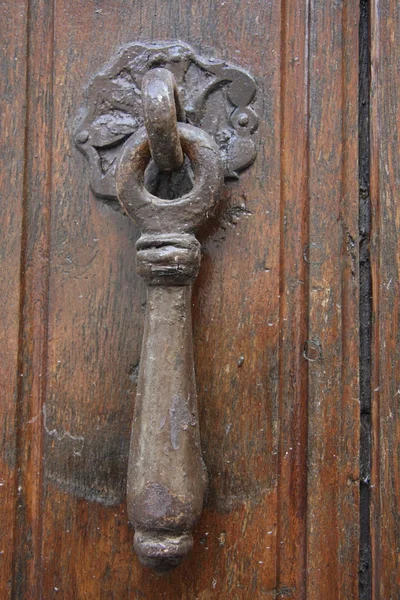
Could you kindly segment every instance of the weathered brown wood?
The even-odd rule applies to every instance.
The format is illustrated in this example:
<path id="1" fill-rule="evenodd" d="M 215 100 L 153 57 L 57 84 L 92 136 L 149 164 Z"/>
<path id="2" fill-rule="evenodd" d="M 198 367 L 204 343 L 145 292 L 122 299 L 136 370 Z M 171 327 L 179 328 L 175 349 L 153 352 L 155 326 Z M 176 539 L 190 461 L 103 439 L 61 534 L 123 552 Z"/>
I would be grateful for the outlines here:
<path id="1" fill-rule="evenodd" d="M 55 79 L 64 91 L 55 95 L 54 130 L 58 132 L 54 155 L 51 294 L 49 334 L 49 391 L 46 404 L 46 429 L 59 433 L 47 436 L 45 461 L 48 481 L 44 511 L 44 595 L 72 593 L 80 597 L 118 597 L 128 594 L 149 597 L 206 597 L 212 592 L 240 597 L 250 589 L 267 597 L 275 595 L 276 495 L 276 400 L 278 376 L 279 240 L 279 99 L 280 8 L 276 3 L 260 6 L 258 2 L 249 3 L 239 19 L 229 5 L 217 5 L 209 16 L 200 2 L 184 5 L 156 2 L 137 5 L 133 14 L 131 2 L 114 2 L 98 9 L 83 3 L 60 2 L 55 15 Z M 134 255 L 135 228 L 120 214 L 91 198 L 88 203 L 88 173 L 82 156 L 72 147 L 70 118 L 82 102 L 82 87 L 123 42 L 145 39 L 187 39 L 197 48 L 212 47 L 212 53 L 237 62 L 261 80 L 264 107 L 259 156 L 251 172 L 229 186 L 222 210 L 222 227 L 216 224 L 205 244 L 202 272 L 194 295 L 194 337 L 202 437 L 210 481 L 209 502 L 196 533 L 195 550 L 185 564 L 163 580 L 143 570 L 133 552 L 126 514 L 115 508 L 96 508 L 96 502 L 115 504 L 123 499 L 135 383 L 129 379 L 129 368 L 138 363 L 142 323 L 143 284 L 135 276 Z M 263 40 L 260 54 L 253 55 L 253 39 Z M 96 53 L 87 51 L 96 44 Z M 245 363 L 237 367 L 241 355 Z"/>
<path id="2" fill-rule="evenodd" d="M 24 4 L 15 23 L 21 33 L 29 16 L 29 95 L 26 159 L 25 237 L 23 241 L 20 358 L 25 374 L 18 401 L 18 481 L 12 477 L 6 505 L 11 513 L 21 505 L 16 529 L 13 584 L 9 587 L 11 553 L 4 567 L 2 584 L 14 597 L 51 598 L 270 598 L 358 598 L 358 390 L 357 159 L 358 7 L 349 0 L 332 3 L 251 0 L 240 4 L 173 0 L 86 2 L 60 0 L 54 3 L 32 0 L 28 14 Z M 194 551 L 176 571 L 162 578 L 141 567 L 134 553 L 125 502 L 127 462 L 145 305 L 145 287 L 135 272 L 135 242 L 140 232 L 115 207 L 95 199 L 89 191 L 88 165 L 73 143 L 76 109 L 82 105 L 84 86 L 121 45 L 133 40 L 173 40 L 186 41 L 205 54 L 219 56 L 246 68 L 258 79 L 261 118 L 258 155 L 254 166 L 226 188 L 218 218 L 200 234 L 205 253 L 193 296 L 194 342 L 202 442 L 211 487 L 206 506 L 195 532 Z M 19 305 L 20 215 L 16 206 L 18 219 L 6 273 L 14 276 L 1 282 Z M 6 372 L 16 373 L 18 314 L 10 304 L 11 343 Z M 15 383 L 10 376 L 5 420 L 7 449 L 12 447 L 15 406 L 11 400 Z M 18 94 L 18 114 L 23 118 L 23 100 Z M 18 505 L 11 496 L 20 484 Z M 12 165 L 22 148 L 18 140 Z M 10 40 L 17 31 L 9 27 Z"/>
<path id="3" fill-rule="evenodd" d="M 309 241 L 305 255 L 309 268 L 309 318 L 308 339 L 302 352 L 309 364 L 308 429 L 307 551 L 307 599 L 332 598 L 358 598 L 358 521 L 359 463 L 358 458 L 359 430 L 358 349 L 358 189 L 357 148 L 358 64 L 358 6 L 352 1 L 338 3 L 310 3 L 309 92 Z"/>
<path id="4" fill-rule="evenodd" d="M 43 407 L 45 402 L 46 386 L 49 262 L 49 236 L 53 145 L 52 128 L 52 105 L 53 95 L 52 64 L 53 52 L 52 19 L 53 13 L 51 4 L 41 0 L 29 2 L 27 47 L 28 57 L 26 84 L 26 109 L 24 181 L 24 212 L 21 260 L 21 315 L 19 349 L 19 374 L 21 378 L 17 402 L 17 423 L 18 431 L 16 460 L 17 478 L 17 516 L 15 524 L 14 567 L 12 597 L 39 598 L 40 594 L 42 569 L 41 556 L 42 535 L 43 451 Z"/>
<path id="5" fill-rule="evenodd" d="M 17 489 L 16 450 L 17 434 L 16 421 L 18 392 L 21 382 L 22 375 L 19 371 L 19 358 L 20 274 L 23 208 L 25 142 L 24 127 L 25 123 L 26 87 L 26 30 L 27 16 L 26 3 L 21 2 L 17 10 L 13 10 L 11 1 L 0 4 L 0 29 L 3 33 L 0 87 L 0 137 L 3 145 L 0 154 L 0 236 L 1 240 L 0 259 L 0 296 L 2 300 L 2 307 L 0 323 L 0 504 L 2 515 L 0 522 L 0 597 L 5 599 L 10 597 L 13 565 L 15 559 L 14 548 L 14 529 L 17 507 Z"/>
<path id="6" fill-rule="evenodd" d="M 400 236 L 400 150 L 399 145 L 400 123 L 400 15 L 398 3 L 393 0 L 374 0 L 371 4 L 371 62 L 372 66 L 371 89 L 371 198 L 372 212 L 371 235 L 371 255 L 373 306 L 372 379 L 372 466 L 371 491 L 372 579 L 372 596 L 373 600 L 398 598 L 400 593 L 400 526 L 399 522 L 400 506 L 400 455 L 399 314 Z"/>
<path id="7" fill-rule="evenodd" d="M 308 18 L 309 4 L 307 0 L 295 2 L 287 0 L 282 3 L 281 109 L 281 186 L 280 209 L 281 213 L 280 248 L 280 303 L 279 432 L 278 526 L 277 569 L 278 589 L 285 589 L 294 597 L 305 598 L 306 568 L 307 450 L 307 414 L 308 370 L 302 349 L 307 338 L 308 320 L 308 266 L 304 258 L 304 251 L 308 244 L 309 208 L 307 180 L 308 174 L 308 67 L 308 49 L 310 33 Z"/>

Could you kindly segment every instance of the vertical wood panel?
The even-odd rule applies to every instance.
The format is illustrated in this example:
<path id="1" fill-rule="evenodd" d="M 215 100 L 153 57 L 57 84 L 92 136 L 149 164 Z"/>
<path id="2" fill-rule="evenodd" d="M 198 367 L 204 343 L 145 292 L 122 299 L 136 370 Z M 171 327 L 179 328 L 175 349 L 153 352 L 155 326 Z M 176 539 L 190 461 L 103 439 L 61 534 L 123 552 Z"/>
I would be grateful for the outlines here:
<path id="1" fill-rule="evenodd" d="M 371 23 L 372 43 L 371 52 L 372 72 L 371 87 L 371 192 L 372 214 L 371 258 L 373 295 L 373 326 L 372 437 L 371 523 L 372 545 L 372 583 L 374 600 L 391 600 L 400 597 L 400 526 L 399 522 L 400 506 L 400 383 L 399 379 L 400 367 L 399 355 L 400 327 L 399 285 L 400 265 L 400 143 L 400 5 L 394 0 L 374 0 L 371 4 Z"/>
<path id="2" fill-rule="evenodd" d="M 310 146 L 309 192 L 310 196 L 310 223 L 307 259 L 309 266 L 309 338 L 303 351 L 309 366 L 308 432 L 307 599 L 332 598 L 358 598 L 358 450 L 359 428 L 358 370 L 358 254 L 357 250 L 358 220 L 357 150 L 358 30 L 358 6 L 353 2 L 320 3 L 312 0 L 310 7 Z"/>
<path id="3" fill-rule="evenodd" d="M 342 162 L 341 166 L 342 186 L 340 202 L 340 216 L 342 223 L 342 260 L 340 264 L 341 277 L 342 335 L 342 360 L 341 364 L 342 392 L 340 408 L 340 460 L 339 464 L 340 474 L 339 480 L 340 498 L 338 510 L 340 517 L 339 546 L 339 571 L 340 599 L 359 598 L 359 553 L 360 527 L 359 523 L 360 487 L 360 407 L 359 363 L 360 359 L 359 340 L 359 174 L 358 166 L 359 146 L 358 134 L 359 32 L 359 6 L 353 2 L 344 2 L 342 16 L 343 39 L 342 48 L 342 84 L 343 88 L 342 117 Z"/>
<path id="4" fill-rule="evenodd" d="M 169 2 L 127 2 L 67 2 L 57 1 L 55 17 L 55 88 L 63 91 L 54 95 L 53 182 L 48 389 L 46 402 L 45 443 L 46 482 L 43 551 L 43 594 L 48 598 L 166 597 L 171 598 L 245 597 L 249 592 L 272 598 L 279 592 L 276 587 L 277 421 L 279 322 L 280 138 L 280 3 L 255 0 L 243 5 Z M 150 39 L 183 39 L 206 53 L 226 58 L 250 70 L 258 79 L 262 118 L 258 159 L 253 167 L 239 181 L 227 185 L 220 224 L 213 226 L 205 243 L 202 269 L 194 294 L 194 336 L 203 446 L 210 479 L 210 492 L 207 505 L 196 532 L 195 551 L 181 567 L 162 579 L 140 566 L 132 548 L 132 531 L 128 528 L 124 500 L 127 455 L 135 387 L 134 368 L 139 359 L 142 320 L 143 286 L 135 273 L 134 246 L 137 230 L 125 217 L 88 194 L 88 165 L 72 145 L 73 119 L 83 99 L 82 91 L 91 76 L 107 62 L 123 42 Z M 240 219 L 231 217 L 244 203 L 246 209 Z M 239 356 L 244 355 L 244 364 L 238 368 Z"/>
<path id="5" fill-rule="evenodd" d="M 21 198 L 18 203 L 0 205 L 1 223 L 14 232 L 6 260 L 1 289 L 11 300 L 5 322 L 6 374 L 17 372 L 18 326 L 20 330 L 19 367 L 23 374 L 16 403 L 16 379 L 8 376 L 2 412 L 5 505 L 11 516 L 17 508 L 12 596 L 32 598 L 238 598 L 350 599 L 358 597 L 358 456 L 359 422 L 358 379 L 357 165 L 358 7 L 348 0 L 323 4 L 314 0 L 203 3 L 199 1 L 155 0 L 150 2 L 57 0 L 55 7 L 44 0 L 31 0 L 29 11 L 28 123 L 26 128 L 24 237 L 21 256 L 23 140 L 13 145 L 11 184 L 1 172 L 0 179 Z M 135 272 L 134 245 L 138 231 L 121 213 L 93 197 L 88 188 L 88 165 L 72 144 L 76 112 L 83 100 L 83 88 L 121 44 L 136 40 L 182 39 L 206 54 L 217 55 L 246 68 L 258 79 L 261 122 L 257 162 L 238 181 L 227 184 L 219 221 L 211 226 L 205 239 L 202 267 L 193 298 L 194 337 L 203 447 L 210 478 L 209 500 L 196 530 L 194 552 L 177 570 L 162 578 L 142 568 L 133 552 L 124 499 L 128 449 L 145 299 L 143 285 Z M 3 98 L 9 118 L 10 137 L 24 118 L 24 95 L 9 94 L 9 85 L 25 82 L 24 67 L 26 8 L 23 4 L 9 28 L 8 56 L 22 61 L 16 70 L 8 60 Z M 383 478 L 393 495 L 399 489 L 393 475 L 395 424 L 387 404 L 376 405 L 376 479 Z M 393 540 L 393 503 L 375 493 L 376 513 L 384 509 L 383 525 L 376 529 L 375 554 L 390 574 L 375 578 L 377 588 L 387 594 L 393 581 L 394 552 L 384 554 Z M 388 179 L 376 205 L 377 227 L 389 237 L 375 269 L 376 278 L 397 239 L 382 208 L 399 223 Z M 379 343 L 392 324 L 380 314 L 376 337 L 380 360 L 376 372 L 396 374 L 389 350 Z M 9 592 L 11 551 L 4 562 L 0 591 Z M 382 291 L 380 299 L 397 307 L 393 286 Z M 389 162 L 380 146 L 376 153 L 379 175 Z M 386 39 L 398 33 L 388 15 L 384 27 Z M 380 76 L 389 78 L 394 63 L 387 62 Z M 3 540 L 11 546 L 13 532 L 7 528 Z M 397 110 L 394 88 L 390 88 L 393 110 Z"/>
<path id="6" fill-rule="evenodd" d="M 0 6 L 0 30 L 7 33 L 2 40 L 1 76 L 0 81 L 0 137 L 1 141 L 0 164 L 0 297 L 3 301 L 0 322 L 0 502 L 2 514 L 0 522 L 0 598 L 10 598 L 12 579 L 13 545 L 17 487 L 16 482 L 16 399 L 21 375 L 18 371 L 19 315 L 20 311 L 20 267 L 22 232 L 23 208 L 26 81 L 26 31 L 27 7 L 25 2 L 20 2 L 17 8 L 10 2 L 2 2 Z"/>
<path id="7" fill-rule="evenodd" d="M 52 24 L 52 3 L 45 0 L 30 0 L 29 5 L 27 93 L 27 114 L 24 195 L 24 235 L 21 260 L 21 315 L 19 361 L 21 380 L 18 396 L 18 423 L 17 456 L 18 483 L 17 514 L 15 536 L 13 598 L 39 598 L 41 591 L 41 548 L 43 507 L 42 502 L 43 449 L 42 444 L 43 405 L 46 393 L 49 256 L 49 233 L 52 167 L 52 107 L 53 103 L 52 70 L 53 31 Z"/>
<path id="8" fill-rule="evenodd" d="M 308 80 L 309 0 L 291 1 L 282 2 L 281 121 L 281 190 L 280 313 L 279 428 L 280 445 L 279 450 L 279 493 L 277 559 L 278 588 L 293 598 L 305 598 L 306 536 L 307 468 L 307 411 L 308 377 L 307 364 L 302 353 L 308 330 L 308 271 L 303 252 L 308 244 L 309 210 L 307 181 L 308 173 Z"/>

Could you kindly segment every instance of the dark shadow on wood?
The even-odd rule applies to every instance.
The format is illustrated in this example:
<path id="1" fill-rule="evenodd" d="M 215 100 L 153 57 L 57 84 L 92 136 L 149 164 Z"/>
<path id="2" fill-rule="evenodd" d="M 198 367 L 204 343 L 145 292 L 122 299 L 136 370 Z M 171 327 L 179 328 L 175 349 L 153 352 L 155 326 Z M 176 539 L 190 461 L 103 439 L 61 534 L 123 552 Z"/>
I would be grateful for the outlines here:
<path id="1" fill-rule="evenodd" d="M 360 423 L 360 552 L 359 579 L 359 594 L 360 600 L 371 600 L 371 543 L 370 518 L 371 444 L 371 352 L 372 318 L 372 289 L 370 255 L 371 214 L 370 197 L 370 135 L 369 131 L 370 91 L 370 70 L 371 66 L 370 47 L 370 0 L 360 0 L 359 46 L 359 233 L 360 245 L 359 249 L 360 305 Z"/>

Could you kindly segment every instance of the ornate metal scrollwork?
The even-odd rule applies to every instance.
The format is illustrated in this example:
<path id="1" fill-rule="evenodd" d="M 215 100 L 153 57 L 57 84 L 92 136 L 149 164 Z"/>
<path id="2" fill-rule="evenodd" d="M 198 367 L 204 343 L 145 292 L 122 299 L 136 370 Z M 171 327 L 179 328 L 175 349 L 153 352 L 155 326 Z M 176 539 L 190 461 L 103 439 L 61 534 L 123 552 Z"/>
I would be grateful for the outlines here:
<path id="1" fill-rule="evenodd" d="M 254 79 L 242 69 L 222 61 L 197 55 L 191 47 L 181 42 L 167 43 L 133 43 L 124 47 L 113 61 L 94 77 L 89 87 L 85 113 L 75 133 L 76 146 L 86 155 L 90 164 L 90 184 L 93 192 L 99 197 L 117 201 L 115 177 L 117 160 L 127 139 L 144 124 L 142 96 L 142 80 L 148 71 L 161 66 L 171 71 L 175 78 L 188 123 L 204 130 L 213 138 L 220 150 L 226 178 L 237 178 L 240 171 L 252 163 L 256 155 L 255 135 L 258 125 L 258 116 L 254 106 L 256 87 Z"/>

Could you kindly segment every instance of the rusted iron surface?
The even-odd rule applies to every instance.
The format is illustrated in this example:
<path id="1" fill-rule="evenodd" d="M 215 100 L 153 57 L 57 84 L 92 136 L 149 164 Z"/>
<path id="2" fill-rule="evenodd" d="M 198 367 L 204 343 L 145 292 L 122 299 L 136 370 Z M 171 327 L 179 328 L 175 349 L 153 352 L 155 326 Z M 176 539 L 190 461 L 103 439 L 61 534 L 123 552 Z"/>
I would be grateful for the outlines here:
<path id="1" fill-rule="evenodd" d="M 119 165 L 117 180 L 118 196 L 122 206 L 129 216 L 133 218 L 143 233 L 153 234 L 176 233 L 191 233 L 200 226 L 210 214 L 215 205 L 217 196 L 223 179 L 222 162 L 218 148 L 211 138 L 206 132 L 187 124 L 178 124 L 178 129 L 183 150 L 191 162 L 195 180 L 192 190 L 183 196 L 172 200 L 168 200 L 156 197 L 145 188 L 145 171 L 150 159 L 150 149 L 145 129 L 141 128 L 125 145 Z"/>
<path id="2" fill-rule="evenodd" d="M 251 164 L 255 157 L 254 134 L 259 124 L 254 107 L 256 88 L 254 80 L 242 70 L 221 61 L 199 58 L 188 45 L 177 42 L 158 44 L 130 44 L 123 49 L 117 59 L 93 80 L 89 92 L 88 110 L 75 135 L 77 146 L 88 157 L 91 168 L 91 187 L 96 195 L 113 200 L 117 198 L 124 212 L 133 219 L 141 232 L 137 245 L 137 271 L 148 285 L 145 323 L 129 458 L 127 494 L 129 519 L 135 528 L 134 546 L 142 562 L 160 571 L 176 566 L 193 544 L 191 531 L 201 512 L 207 477 L 201 454 L 191 328 L 191 286 L 199 271 L 201 251 L 194 233 L 211 215 L 219 197 L 224 177 L 238 177 L 238 171 Z"/>
<path id="3" fill-rule="evenodd" d="M 185 122 L 185 113 L 180 100 L 175 78 L 168 69 L 158 68 L 147 72 L 143 79 L 142 86 L 142 97 L 145 125 L 151 154 L 154 161 L 159 169 L 169 171 L 178 169 L 182 166 L 184 159 L 177 126 L 177 120 Z"/>
<path id="4" fill-rule="evenodd" d="M 148 284 L 145 324 L 131 441 L 127 490 L 128 516 L 135 529 L 134 545 L 142 563 L 159 571 L 164 571 L 176 566 L 193 546 L 192 529 L 201 513 L 207 478 L 201 454 L 193 355 L 191 315 L 191 285 L 198 273 L 200 262 L 200 245 L 193 233 L 209 216 L 217 202 L 223 181 L 223 163 L 218 147 L 206 132 L 187 124 L 176 124 L 176 115 L 174 125 L 184 152 L 190 161 L 194 176 L 193 188 L 182 197 L 168 200 L 154 196 L 145 188 L 145 171 L 150 161 L 150 141 L 145 128 L 141 128 L 125 144 L 117 170 L 117 184 L 118 196 L 123 208 L 139 227 L 142 234 L 137 243 L 137 269 Z M 164 124 L 167 136 L 171 133 L 167 114 Z"/>
<path id="5" fill-rule="evenodd" d="M 113 201 L 117 199 L 115 178 L 117 161 L 121 154 L 124 143 L 145 123 L 148 128 L 149 122 L 145 115 L 149 108 L 146 98 L 151 91 L 148 77 L 152 78 L 151 71 L 161 68 L 172 73 L 175 78 L 183 106 L 177 106 L 178 120 L 183 120 L 185 112 L 187 122 L 206 131 L 215 141 L 222 156 L 225 178 L 237 178 L 239 172 L 254 161 L 256 154 L 255 134 L 259 122 L 256 100 L 256 85 L 254 79 L 242 69 L 215 58 L 206 58 L 196 54 L 190 46 L 181 42 L 165 42 L 161 43 L 131 43 L 122 48 L 117 57 L 95 77 L 89 87 L 87 104 L 83 116 L 79 113 L 79 125 L 75 133 L 75 142 L 89 161 L 91 170 L 90 177 L 91 188 L 96 195 Z M 178 157 L 164 156 L 160 150 L 155 160 L 168 168 L 179 163 Z M 160 144 L 154 123 L 155 97 L 152 93 L 152 126 L 155 136 L 150 135 L 150 146 L 155 147 Z M 171 117 L 172 101 L 167 111 Z M 175 102 L 179 95 L 174 92 Z M 156 117 L 161 119 L 159 111 Z"/>

